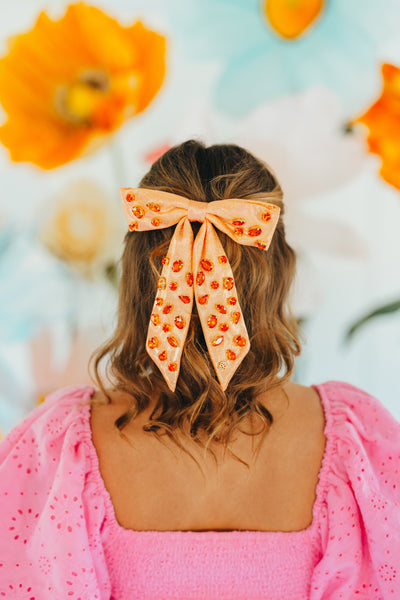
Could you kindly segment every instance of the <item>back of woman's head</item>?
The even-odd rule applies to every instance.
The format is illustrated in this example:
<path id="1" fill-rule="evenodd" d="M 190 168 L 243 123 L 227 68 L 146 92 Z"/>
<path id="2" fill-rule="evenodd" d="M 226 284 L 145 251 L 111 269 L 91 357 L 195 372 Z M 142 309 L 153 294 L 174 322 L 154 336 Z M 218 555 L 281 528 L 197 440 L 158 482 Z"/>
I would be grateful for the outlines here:
<path id="1" fill-rule="evenodd" d="M 201 445 L 199 434 L 206 433 L 207 449 L 212 441 L 222 442 L 226 446 L 234 429 L 244 420 L 257 414 L 267 422 L 272 423 L 272 414 L 256 399 L 260 394 L 283 384 L 290 376 L 294 367 L 294 357 L 300 353 L 297 324 L 291 315 L 287 301 L 295 270 L 295 253 L 286 241 L 283 221 L 284 209 L 280 185 L 268 167 L 244 149 L 235 145 L 215 145 L 207 147 L 193 139 L 170 149 L 157 160 L 140 182 L 139 187 L 166 191 L 200 202 L 237 198 L 253 198 L 277 205 L 282 211 L 268 251 L 237 243 L 221 231 L 217 232 L 232 268 L 239 301 L 250 340 L 250 349 L 223 393 L 208 353 L 195 303 L 182 355 L 179 375 L 175 391 L 171 392 L 159 370 L 146 351 L 146 337 L 157 288 L 157 282 L 163 266 L 161 259 L 166 253 L 176 226 L 156 230 L 127 233 L 122 257 L 118 320 L 114 336 L 93 354 L 96 382 L 108 397 L 98 370 L 101 359 L 108 357 L 106 376 L 114 389 L 124 391 L 132 397 L 131 408 L 115 422 L 120 430 L 151 403 L 155 403 L 151 416 L 144 429 L 159 435 L 160 428 L 182 448 L 175 434 L 177 430 L 185 434 L 188 423 L 190 436 Z M 202 223 L 191 222 L 195 237 Z"/>

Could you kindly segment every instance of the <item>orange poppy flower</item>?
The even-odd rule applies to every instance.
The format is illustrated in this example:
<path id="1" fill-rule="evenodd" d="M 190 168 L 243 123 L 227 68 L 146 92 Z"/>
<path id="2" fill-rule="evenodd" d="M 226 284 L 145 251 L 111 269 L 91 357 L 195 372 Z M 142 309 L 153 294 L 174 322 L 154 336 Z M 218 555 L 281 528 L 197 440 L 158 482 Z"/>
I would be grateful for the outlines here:
<path id="1" fill-rule="evenodd" d="M 382 159 L 382 165 L 379 173 L 384 180 L 400 190 L 400 69 L 390 64 L 386 63 L 382 65 L 383 89 L 380 98 L 361 116 L 353 120 L 350 124 L 361 123 L 367 126 L 369 130 L 367 140 L 369 151 L 378 154 Z"/>
<path id="2" fill-rule="evenodd" d="M 41 12 L 33 28 L 28 32 L 11 37 L 8 41 L 8 53 L 0 59 L 0 102 L 9 118 L 0 128 L 0 141 L 10 150 L 10 160 L 31 162 L 45 169 L 52 169 L 81 156 L 89 154 L 106 141 L 110 134 L 121 126 L 125 120 L 143 111 L 159 91 L 165 75 L 165 37 L 148 29 L 139 21 L 128 27 L 123 27 L 115 20 L 97 8 L 80 2 L 68 7 L 64 16 L 59 21 L 52 21 L 45 12 Z"/>

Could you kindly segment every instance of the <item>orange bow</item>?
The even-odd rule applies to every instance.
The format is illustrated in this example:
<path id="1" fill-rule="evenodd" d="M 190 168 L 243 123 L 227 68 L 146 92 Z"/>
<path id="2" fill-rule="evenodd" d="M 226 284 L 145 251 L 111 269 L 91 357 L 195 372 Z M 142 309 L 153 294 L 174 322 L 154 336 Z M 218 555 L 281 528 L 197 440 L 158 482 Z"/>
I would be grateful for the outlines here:
<path id="1" fill-rule="evenodd" d="M 181 356 L 189 325 L 192 311 L 194 290 L 198 312 L 207 345 L 214 368 L 223 390 L 225 390 L 234 373 L 250 348 L 249 338 L 242 314 L 230 265 L 213 225 L 239 243 L 257 247 L 262 250 L 268 249 L 279 218 L 280 207 L 257 200 L 230 199 L 210 202 L 198 202 L 174 194 L 156 190 L 129 187 L 120 189 L 124 212 L 131 231 L 149 230 L 177 225 L 166 256 L 162 258 L 163 268 L 157 284 L 157 292 L 149 325 L 145 349 L 161 371 L 171 391 L 175 390 L 180 368 Z M 194 241 L 190 221 L 199 221 L 203 223 Z"/>

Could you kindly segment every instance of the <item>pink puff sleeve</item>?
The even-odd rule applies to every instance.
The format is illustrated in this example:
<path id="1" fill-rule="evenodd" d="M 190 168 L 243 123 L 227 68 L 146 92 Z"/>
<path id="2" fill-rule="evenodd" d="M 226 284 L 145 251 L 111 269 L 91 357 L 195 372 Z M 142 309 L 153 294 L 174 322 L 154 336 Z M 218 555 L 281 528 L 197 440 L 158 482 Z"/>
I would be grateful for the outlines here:
<path id="1" fill-rule="evenodd" d="M 328 460 L 329 465 L 326 489 L 320 520 L 322 555 L 314 570 L 311 583 L 310 600 L 400 600 L 400 424 L 378 399 L 358 388 L 344 382 L 328 382 L 317 387 L 328 408 L 326 437 L 331 439 Z"/>
<path id="2" fill-rule="evenodd" d="M 23 422 L 10 432 L 0 444 L 0 598 L 16 600 L 103 600 L 110 597 L 110 587 L 100 539 L 100 529 L 104 514 L 104 506 L 97 493 L 97 484 L 92 478 L 88 437 L 91 431 L 84 427 L 85 411 L 91 411 L 87 401 L 95 391 L 91 386 L 79 385 L 61 389 L 47 397 Z"/>

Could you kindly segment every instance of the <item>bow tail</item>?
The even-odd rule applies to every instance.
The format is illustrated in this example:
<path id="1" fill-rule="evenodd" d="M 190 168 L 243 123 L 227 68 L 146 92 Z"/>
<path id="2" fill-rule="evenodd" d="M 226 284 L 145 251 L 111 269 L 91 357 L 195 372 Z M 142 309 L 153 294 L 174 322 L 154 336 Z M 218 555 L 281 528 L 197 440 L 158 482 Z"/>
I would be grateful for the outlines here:
<path id="1" fill-rule="evenodd" d="M 164 265 L 157 283 L 157 292 L 150 319 L 146 343 L 146 350 L 161 372 L 170 390 L 175 391 L 180 369 L 181 357 L 191 317 L 193 302 L 193 276 L 192 263 L 193 233 L 189 220 L 185 217 L 178 222 L 166 256 L 162 260 Z"/>
<path id="2" fill-rule="evenodd" d="M 233 375 L 250 349 L 250 341 L 244 321 L 230 264 L 218 236 L 212 224 L 206 220 L 200 229 L 194 243 L 193 254 L 193 265 L 195 281 L 195 294 L 198 313 L 211 359 L 221 387 L 225 391 Z"/>

